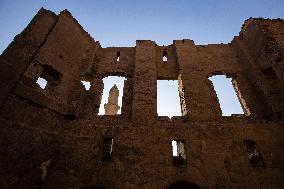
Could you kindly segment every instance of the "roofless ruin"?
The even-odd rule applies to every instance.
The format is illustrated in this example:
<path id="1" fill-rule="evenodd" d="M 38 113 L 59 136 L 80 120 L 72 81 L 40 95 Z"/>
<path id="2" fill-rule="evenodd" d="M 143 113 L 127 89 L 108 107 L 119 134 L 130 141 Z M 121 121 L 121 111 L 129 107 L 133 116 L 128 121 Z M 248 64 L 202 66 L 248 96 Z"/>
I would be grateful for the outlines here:
<path id="1" fill-rule="evenodd" d="M 136 47 L 116 47 L 102 48 L 99 42 L 92 39 L 66 9 L 57 15 L 50 11 L 41 9 L 24 31 L 18 35 L 0 57 L 0 188 L 7 189 L 63 189 L 89 189 L 93 188 L 118 189 L 188 189 L 192 188 L 213 189 L 257 189 L 262 188 L 277 189 L 284 188 L 284 34 L 284 21 L 280 19 L 271 19 L 251 18 L 246 20 L 239 34 L 228 44 L 195 45 L 190 39 L 176 40 L 170 46 L 159 46 L 148 40 L 136 40 Z M 178 89 L 180 105 L 182 115 L 170 118 L 157 115 L 157 80 L 177 80 L 179 85 Z M 222 74 L 230 78 L 244 113 L 230 116 L 222 116 L 218 98 L 209 77 Z M 104 85 L 102 79 L 109 76 L 120 76 L 125 78 L 123 91 L 119 91 L 115 85 L 109 92 L 108 102 L 104 104 L 106 115 L 98 115 Z M 123 94 L 121 108 L 117 103 L 118 94 Z M 85 89 L 81 81 L 90 82 L 90 89 Z M 36 83 L 40 78 L 46 84 L 42 87 Z M 121 109 L 121 114 L 116 113 Z"/>

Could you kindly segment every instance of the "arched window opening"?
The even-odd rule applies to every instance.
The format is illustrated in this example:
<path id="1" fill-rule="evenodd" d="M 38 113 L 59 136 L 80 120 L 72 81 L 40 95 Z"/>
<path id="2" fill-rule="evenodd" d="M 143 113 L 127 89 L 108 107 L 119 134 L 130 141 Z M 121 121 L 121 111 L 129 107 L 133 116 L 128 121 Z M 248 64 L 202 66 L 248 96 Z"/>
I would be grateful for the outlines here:
<path id="1" fill-rule="evenodd" d="M 108 76 L 103 79 L 104 86 L 103 93 L 102 97 L 99 111 L 98 115 L 114 115 L 121 114 L 122 101 L 124 85 L 124 81 L 127 79 L 125 77 L 113 76 Z"/>
<path id="2" fill-rule="evenodd" d="M 91 85 L 92 84 L 88 81 L 85 81 L 81 80 L 81 82 L 86 90 L 88 91 L 90 89 Z"/>
<path id="3" fill-rule="evenodd" d="M 181 101 L 180 97 L 179 84 L 178 80 L 158 80 L 157 83 L 157 110 L 158 116 L 167 116 L 171 118 L 171 117 L 176 116 L 180 116 L 184 115 L 184 113 L 183 109 L 185 109 L 184 105 L 183 107 L 184 99 Z"/>
<path id="4" fill-rule="evenodd" d="M 105 187 L 97 186 L 84 186 L 79 189 L 107 189 Z"/>
<path id="5" fill-rule="evenodd" d="M 180 182 L 173 183 L 168 186 L 167 189 L 201 189 L 200 187 L 192 183 L 185 181 L 178 181 Z"/>
<path id="6" fill-rule="evenodd" d="M 215 75 L 208 78 L 213 82 L 214 90 L 215 90 L 219 101 L 221 110 L 222 112 L 222 116 L 229 116 L 237 114 L 241 114 L 250 115 L 250 112 L 246 103 L 240 92 L 239 88 L 238 88 L 236 80 L 224 75 Z"/>

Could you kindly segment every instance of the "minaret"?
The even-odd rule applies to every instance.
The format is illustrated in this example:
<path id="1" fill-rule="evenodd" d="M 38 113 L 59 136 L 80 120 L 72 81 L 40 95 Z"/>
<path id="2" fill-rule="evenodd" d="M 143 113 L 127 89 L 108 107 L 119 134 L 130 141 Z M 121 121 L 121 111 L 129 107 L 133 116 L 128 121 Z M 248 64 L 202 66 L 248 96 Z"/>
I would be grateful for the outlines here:
<path id="1" fill-rule="evenodd" d="M 119 91 L 116 85 L 114 85 L 110 90 L 109 92 L 108 103 L 104 104 L 105 114 L 106 115 L 116 115 L 119 109 L 120 109 L 120 105 L 119 107 L 118 104 Z"/>

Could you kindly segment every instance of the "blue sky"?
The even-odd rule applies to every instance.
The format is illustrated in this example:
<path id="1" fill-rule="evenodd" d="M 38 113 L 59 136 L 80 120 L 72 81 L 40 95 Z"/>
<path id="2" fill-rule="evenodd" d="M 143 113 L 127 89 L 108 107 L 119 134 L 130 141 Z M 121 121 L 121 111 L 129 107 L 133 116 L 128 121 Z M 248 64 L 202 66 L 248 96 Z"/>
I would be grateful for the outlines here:
<path id="1" fill-rule="evenodd" d="M 196 44 L 221 43 L 227 43 L 231 41 L 233 36 L 237 35 L 245 19 L 251 17 L 278 18 L 284 18 L 284 0 L 245 0 L 241 1 L 235 0 L 232 1 L 228 0 L 209 0 L 205 1 L 199 0 L 145 0 L 141 1 L 135 0 L 123 0 L 119 1 L 115 0 L 43 0 L 0 0 L 0 23 L 1 27 L 0 34 L 0 52 L 2 52 L 12 40 L 14 36 L 22 31 L 41 7 L 51 10 L 58 14 L 62 9 L 68 9 L 84 28 L 87 31 L 97 40 L 99 40 L 103 47 L 112 46 L 135 46 L 135 39 L 149 39 L 154 40 L 160 45 L 167 45 L 172 43 L 172 40 L 177 39 L 189 38 L 194 40 Z"/>
<path id="2" fill-rule="evenodd" d="M 170 45 L 174 39 L 180 39 L 189 38 L 195 41 L 196 44 L 228 43 L 237 35 L 245 19 L 252 17 L 277 18 L 284 18 L 284 0 L 247 0 L 240 1 L 236 0 L 232 1 L 226 0 L 208 0 L 204 1 L 200 0 L 145 0 L 141 1 L 135 0 L 123 0 L 119 1 L 115 0 L 44 0 L 0 0 L 0 55 L 13 39 L 15 35 L 19 34 L 27 25 L 41 7 L 51 10 L 57 14 L 64 9 L 68 9 L 84 28 L 95 40 L 99 40 L 103 47 L 118 46 L 135 46 L 135 40 L 140 39 L 147 39 L 154 40 L 159 45 Z M 228 88 L 220 90 L 226 94 L 228 92 Z M 216 83 L 220 84 L 226 80 L 222 79 Z M 162 87 L 162 91 L 168 89 L 168 87 Z M 230 102 L 230 97 L 226 97 Z"/>

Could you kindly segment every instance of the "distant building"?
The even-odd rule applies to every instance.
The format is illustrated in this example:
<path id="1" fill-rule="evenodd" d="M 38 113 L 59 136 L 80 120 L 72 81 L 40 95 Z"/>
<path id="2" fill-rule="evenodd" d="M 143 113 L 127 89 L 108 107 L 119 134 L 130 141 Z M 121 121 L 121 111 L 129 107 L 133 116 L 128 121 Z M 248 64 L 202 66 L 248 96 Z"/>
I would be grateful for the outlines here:
<path id="1" fill-rule="evenodd" d="M 118 104 L 119 91 L 116 85 L 114 85 L 110 90 L 109 92 L 108 103 L 107 102 L 104 106 L 105 110 L 105 115 L 116 115 L 119 109 L 120 109 L 120 105 L 119 107 Z"/>

